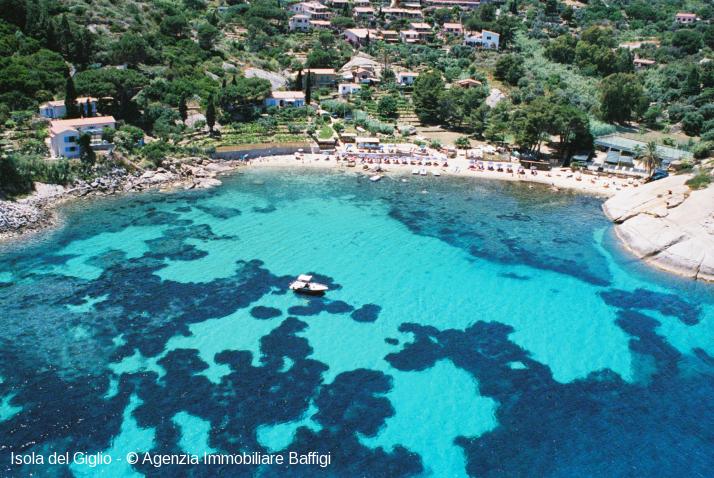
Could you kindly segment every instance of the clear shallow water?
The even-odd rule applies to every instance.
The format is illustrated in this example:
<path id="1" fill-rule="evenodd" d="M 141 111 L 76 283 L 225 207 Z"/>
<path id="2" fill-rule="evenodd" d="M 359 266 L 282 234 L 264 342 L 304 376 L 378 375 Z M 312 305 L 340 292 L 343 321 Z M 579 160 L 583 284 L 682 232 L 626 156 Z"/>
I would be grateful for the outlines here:
<path id="1" fill-rule="evenodd" d="M 265 476 L 714 476 L 714 288 L 655 272 L 620 252 L 596 199 L 513 184 L 410 177 L 406 183 L 387 179 L 373 185 L 363 177 L 340 173 L 249 171 L 210 191 L 119 198 L 71 207 L 65 227 L 29 245 L 8 247 L 0 254 L 0 446 L 0 454 L 61 451 L 103 452 L 119 459 L 131 450 L 163 453 L 320 451 L 332 453 L 331 467 L 154 468 L 117 462 L 101 468 L 46 466 L 11 467 L 3 456 L 3 476 L 143 476 L 214 476 L 217 472 Z M 313 272 L 334 286 L 326 298 L 309 300 L 284 293 L 288 281 L 301 272 Z"/>

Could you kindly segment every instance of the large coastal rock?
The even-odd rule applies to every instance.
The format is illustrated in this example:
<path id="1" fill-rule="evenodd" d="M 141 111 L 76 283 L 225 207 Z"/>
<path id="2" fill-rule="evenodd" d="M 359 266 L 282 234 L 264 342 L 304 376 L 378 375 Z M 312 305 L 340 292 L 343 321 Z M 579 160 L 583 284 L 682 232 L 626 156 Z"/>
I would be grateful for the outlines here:
<path id="1" fill-rule="evenodd" d="M 691 192 L 684 183 L 691 176 L 681 175 L 670 177 L 647 184 L 639 188 L 622 191 L 604 203 L 603 208 L 606 215 L 616 223 L 616 233 L 633 253 L 660 268 L 693 278 L 710 281 L 714 281 L 714 187 Z"/>

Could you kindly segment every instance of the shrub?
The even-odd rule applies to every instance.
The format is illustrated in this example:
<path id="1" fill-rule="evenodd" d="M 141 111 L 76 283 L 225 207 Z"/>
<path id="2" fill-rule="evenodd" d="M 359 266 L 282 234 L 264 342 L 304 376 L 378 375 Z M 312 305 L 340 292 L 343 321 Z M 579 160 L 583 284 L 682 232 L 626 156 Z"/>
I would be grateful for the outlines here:
<path id="1" fill-rule="evenodd" d="M 700 172 L 700 173 L 688 180 L 684 183 L 689 186 L 692 190 L 707 188 L 712 181 L 712 178 L 710 172 Z"/>
<path id="2" fill-rule="evenodd" d="M 458 148 L 463 149 L 468 149 L 470 146 L 470 140 L 465 136 L 463 136 L 458 138 L 455 142 L 455 146 Z"/>

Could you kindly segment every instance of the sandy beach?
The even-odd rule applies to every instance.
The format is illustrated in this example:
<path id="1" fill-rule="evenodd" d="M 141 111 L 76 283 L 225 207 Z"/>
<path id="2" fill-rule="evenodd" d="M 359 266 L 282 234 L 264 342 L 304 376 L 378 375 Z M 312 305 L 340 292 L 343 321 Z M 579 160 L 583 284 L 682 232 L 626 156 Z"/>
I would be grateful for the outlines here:
<path id="1" fill-rule="evenodd" d="M 436 166 L 418 166 L 398 164 L 381 164 L 382 171 L 378 174 L 387 176 L 394 175 L 411 175 L 415 168 L 426 169 L 427 175 L 435 180 L 440 178 L 433 175 L 436 170 L 440 176 L 452 176 L 491 179 L 541 184 L 551 187 L 554 191 L 565 189 L 612 198 L 618 191 L 640 187 L 624 179 L 618 178 L 597 177 L 584 174 L 579 181 L 580 174 L 575 174 L 568 168 L 556 168 L 549 172 L 539 171 L 534 176 L 529 170 L 522 174 L 484 170 L 469 170 L 469 159 L 460 156 L 448 160 L 448 167 Z M 363 173 L 370 176 L 376 173 L 371 170 L 364 170 L 363 165 L 358 162 L 355 167 L 347 167 L 347 161 L 337 161 L 334 155 L 328 157 L 321 154 L 304 154 L 302 158 L 297 159 L 294 155 L 271 156 L 252 159 L 248 161 L 248 167 L 283 167 L 316 168 L 338 168 Z"/>

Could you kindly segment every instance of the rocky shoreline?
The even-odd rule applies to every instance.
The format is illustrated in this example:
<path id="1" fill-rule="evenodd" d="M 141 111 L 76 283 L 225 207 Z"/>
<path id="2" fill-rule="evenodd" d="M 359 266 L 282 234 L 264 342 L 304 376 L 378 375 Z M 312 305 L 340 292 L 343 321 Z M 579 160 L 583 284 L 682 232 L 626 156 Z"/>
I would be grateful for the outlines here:
<path id="1" fill-rule="evenodd" d="M 626 247 L 639 258 L 658 268 L 694 279 L 705 281 L 714 281 L 714 187 L 693 191 L 684 183 L 691 175 L 676 175 L 644 185 L 636 190 L 623 191 L 611 198 L 603 204 L 604 213 L 616 224 L 615 231 Z"/>
<path id="2" fill-rule="evenodd" d="M 106 175 L 90 181 L 79 180 L 68 187 L 36 183 L 34 194 L 16 201 L 0 200 L 0 242 L 18 238 L 56 226 L 59 222 L 58 205 L 71 200 L 153 190 L 198 189 L 214 187 L 220 185 L 219 175 L 233 170 L 243 163 L 239 161 L 217 161 L 199 158 L 188 158 L 180 160 L 167 160 L 163 166 L 154 170 L 139 171 L 131 173 L 121 168 L 115 168 Z"/>

